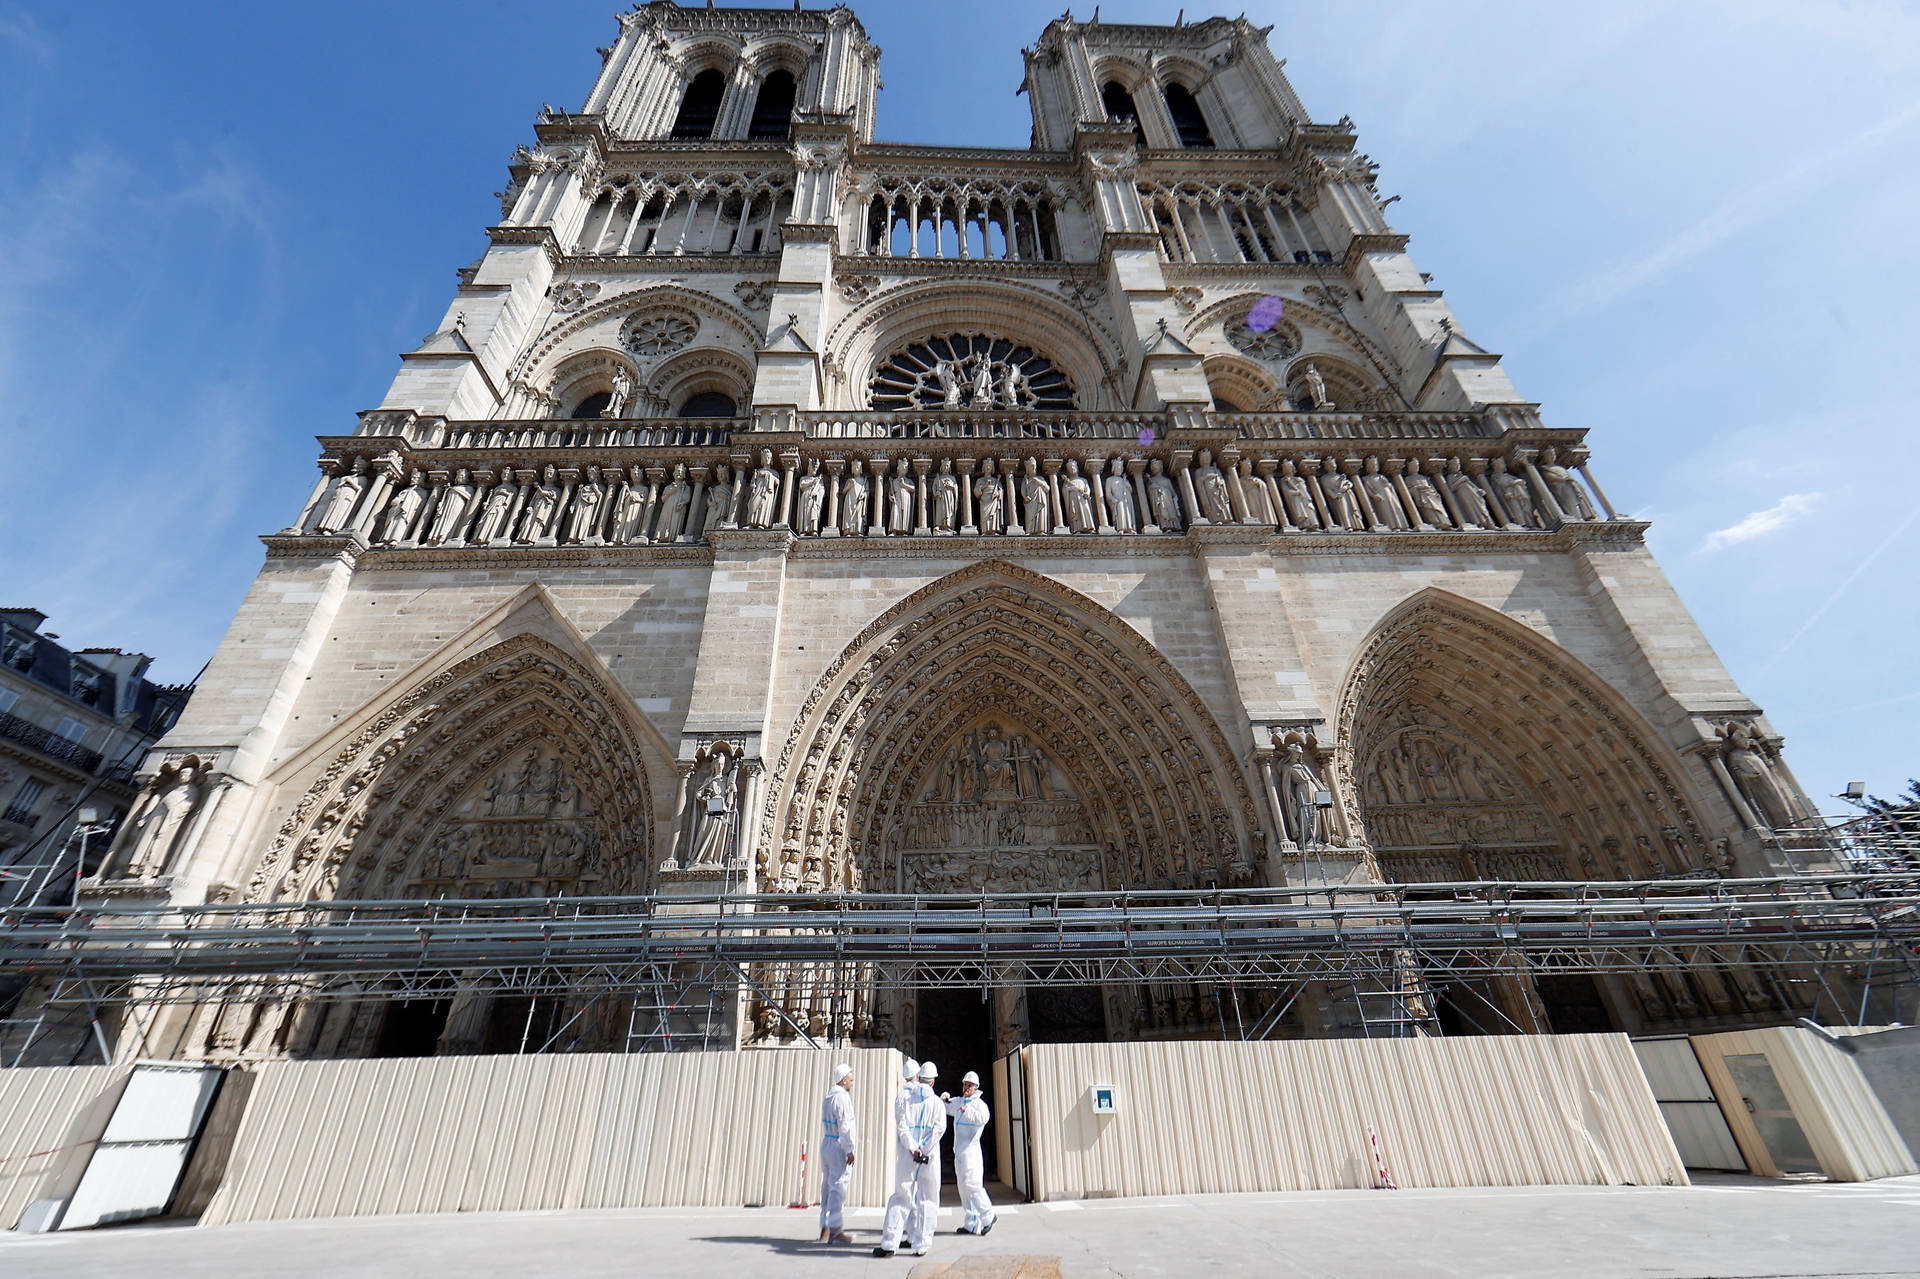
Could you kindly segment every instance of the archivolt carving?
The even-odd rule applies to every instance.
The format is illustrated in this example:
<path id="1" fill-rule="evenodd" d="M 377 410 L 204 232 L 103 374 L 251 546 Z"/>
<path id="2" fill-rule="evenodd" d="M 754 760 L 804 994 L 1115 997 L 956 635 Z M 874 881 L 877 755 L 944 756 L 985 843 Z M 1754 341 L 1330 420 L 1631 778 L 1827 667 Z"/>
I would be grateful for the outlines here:
<path id="1" fill-rule="evenodd" d="M 1105 846 L 1109 887 L 1252 882 L 1260 855 L 1258 821 L 1242 769 L 1197 694 L 1156 650 L 1100 606 L 1036 573 L 990 560 L 935 582 L 893 608 L 845 649 L 810 693 L 782 750 L 763 816 L 757 859 L 765 887 L 784 890 L 893 889 L 909 820 L 944 761 L 988 707 L 1024 728 L 1087 805 L 1095 827 L 1090 841 Z"/>
<path id="2" fill-rule="evenodd" d="M 618 703 L 622 696 L 582 663 L 534 635 L 521 635 L 500 643 L 423 682 L 343 745 L 289 815 L 246 886 L 249 901 L 402 894 L 407 884 L 439 874 L 421 863 L 435 848 L 444 863 L 447 851 L 435 837 L 457 818 L 480 822 L 530 818 L 585 823 L 587 830 L 567 832 L 556 858 L 580 857 L 569 873 L 529 870 L 528 881 L 586 878 L 602 892 L 638 891 L 650 862 L 651 806 L 639 741 Z M 550 802 L 536 814 L 520 799 L 509 813 L 499 810 L 486 784 L 538 757 L 548 770 L 531 790 Z M 563 813 L 552 796 L 566 790 Z"/>
<path id="3" fill-rule="evenodd" d="M 1344 349 L 1356 363 L 1366 364 L 1369 352 L 1382 368 L 1397 369 L 1399 364 L 1386 349 L 1363 335 L 1359 335 L 1337 315 L 1311 303 L 1292 296 L 1286 296 L 1283 323 L 1319 330 L 1322 341 L 1332 347 Z M 1248 292 L 1229 297 L 1202 310 L 1188 324 L 1186 337 L 1194 343 L 1214 324 L 1226 325 L 1244 320 L 1250 307 L 1266 294 Z M 1304 345 L 1313 345 L 1310 337 L 1296 328 L 1305 340 Z"/>
<path id="4" fill-rule="evenodd" d="M 602 299 L 583 308 L 529 349 L 516 366 L 516 370 L 535 370 L 534 382 L 539 380 L 538 372 L 550 357 L 576 335 L 616 316 L 657 306 L 685 308 L 713 319 L 733 331 L 729 336 L 736 339 L 743 349 L 752 350 L 758 346 L 760 333 L 750 316 L 742 309 L 703 292 L 672 285 L 656 285 L 623 292 Z"/>
<path id="5" fill-rule="evenodd" d="M 1351 829 L 1363 829 L 1358 796 L 1382 783 L 1368 772 L 1415 720 L 1451 736 L 1480 744 L 1499 765 L 1483 772 L 1505 771 L 1529 790 L 1552 821 L 1560 844 L 1587 877 L 1634 878 L 1677 872 L 1708 864 L 1708 846 L 1678 760 L 1621 697 L 1564 651 L 1511 620 L 1468 601 L 1432 589 L 1411 599 L 1383 621 L 1356 659 L 1341 695 L 1335 763 Z"/>

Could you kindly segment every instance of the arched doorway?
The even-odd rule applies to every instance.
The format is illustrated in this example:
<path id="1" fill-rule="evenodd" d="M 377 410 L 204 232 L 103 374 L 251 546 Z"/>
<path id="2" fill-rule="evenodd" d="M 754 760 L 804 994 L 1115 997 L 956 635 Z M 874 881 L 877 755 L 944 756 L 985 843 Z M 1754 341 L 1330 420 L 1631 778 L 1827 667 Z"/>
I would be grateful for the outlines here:
<path id="1" fill-rule="evenodd" d="M 1618 692 L 1559 646 L 1492 609 L 1431 589 L 1392 610 L 1363 645 L 1343 689 L 1335 765 L 1354 829 L 1363 830 L 1384 880 L 1409 883 L 1484 880 L 1527 881 L 1628 880 L 1708 873 L 1709 845 L 1682 761 Z M 1530 975 L 1509 958 L 1489 955 L 1483 977 L 1435 980 L 1437 1012 L 1447 1030 L 1470 1033 L 1629 1029 L 1767 1012 L 1775 999 L 1750 972 L 1656 970 L 1600 981 L 1581 975 Z"/>
<path id="2" fill-rule="evenodd" d="M 887 612 L 844 650 L 809 694 L 773 772 L 755 860 L 761 891 L 1015 892 L 1252 885 L 1263 873 L 1263 836 L 1244 771 L 1215 719 L 1185 679 L 1140 634 L 1099 604 L 1042 575 L 1004 562 L 985 562 L 931 584 Z M 1166 992 L 1158 1024 L 1152 992 L 1112 990 L 1028 997 L 999 987 L 992 997 L 996 1050 L 1032 1038 L 1097 1038 L 1155 1027 L 1170 1034 L 1218 1024 L 1210 991 Z M 768 990 L 788 1016 L 819 1033 L 916 1048 L 917 1000 L 860 988 L 830 990 L 831 978 L 774 972 Z M 785 1022 L 764 1002 L 754 1016 L 757 1039 L 779 1039 Z"/>
<path id="3" fill-rule="evenodd" d="M 507 638 L 421 681 L 386 705 L 365 708 L 360 727 L 332 745 L 322 767 L 288 765 L 293 775 L 312 778 L 251 874 L 243 893 L 249 901 L 435 897 L 483 899 L 642 892 L 652 866 L 652 800 L 645 757 L 662 751 L 645 733 L 636 707 L 593 662 L 527 632 Z M 195 1033 L 209 1057 L 416 1055 L 538 1048 L 548 1029 L 579 1013 L 563 997 L 496 999 L 480 984 L 446 982 L 445 989 L 408 1000 L 300 1007 L 297 1000 L 229 1002 Z"/>

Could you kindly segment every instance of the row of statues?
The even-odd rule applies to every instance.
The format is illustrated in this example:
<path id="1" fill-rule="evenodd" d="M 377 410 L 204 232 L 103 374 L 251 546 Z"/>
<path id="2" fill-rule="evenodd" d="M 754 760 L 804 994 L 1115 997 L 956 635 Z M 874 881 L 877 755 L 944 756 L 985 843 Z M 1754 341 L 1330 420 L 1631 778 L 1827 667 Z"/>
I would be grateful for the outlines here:
<path id="1" fill-rule="evenodd" d="M 1296 531 L 1404 531 L 1550 527 L 1561 521 L 1600 518 L 1580 483 L 1549 447 L 1517 459 L 1363 457 L 1281 459 L 1212 454 L 1098 459 L 977 459 L 784 457 L 764 448 L 739 475 L 727 464 L 466 469 L 433 473 L 414 468 L 402 486 L 395 467 L 373 476 L 365 458 L 357 459 L 335 479 L 296 529 L 320 535 L 358 531 L 373 542 L 403 547 L 610 545 L 695 543 L 718 528 L 784 529 L 803 536 L 1176 533 L 1197 525 L 1257 525 Z"/>

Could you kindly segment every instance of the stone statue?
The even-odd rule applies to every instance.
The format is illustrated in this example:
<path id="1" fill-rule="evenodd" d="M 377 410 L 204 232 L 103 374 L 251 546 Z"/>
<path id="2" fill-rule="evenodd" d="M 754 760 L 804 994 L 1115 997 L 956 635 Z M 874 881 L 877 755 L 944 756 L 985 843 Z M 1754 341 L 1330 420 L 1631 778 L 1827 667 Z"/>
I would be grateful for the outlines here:
<path id="1" fill-rule="evenodd" d="M 1419 459 L 1409 459 L 1405 479 L 1413 503 L 1423 521 L 1435 529 L 1445 530 L 1452 528 L 1452 521 L 1446 508 L 1444 500 L 1433 480 L 1421 472 Z"/>
<path id="2" fill-rule="evenodd" d="M 1302 849 L 1326 843 L 1316 796 L 1325 788 L 1324 783 L 1307 758 L 1303 740 L 1295 733 L 1282 734 L 1277 730 L 1272 734 L 1275 747 L 1284 751 L 1286 761 L 1281 769 L 1280 786 L 1288 836 Z"/>
<path id="3" fill-rule="evenodd" d="M 624 417 L 635 387 L 634 379 L 623 365 L 617 367 L 612 378 L 612 388 L 608 404 L 600 413 L 600 417 L 607 419 L 616 419 Z"/>
<path id="4" fill-rule="evenodd" d="M 980 357 L 973 382 L 971 408 L 978 410 L 991 409 L 994 405 L 992 370 L 986 357 Z"/>
<path id="5" fill-rule="evenodd" d="M 425 472 L 416 468 L 412 473 L 409 486 L 398 494 L 389 506 L 381 529 L 380 540 L 384 542 L 400 542 L 407 538 L 413 523 L 427 498 Z"/>
<path id="6" fill-rule="evenodd" d="M 1091 484 L 1081 473 L 1077 459 L 1067 459 L 1065 466 L 1065 477 L 1060 481 L 1061 501 L 1066 524 L 1073 533 L 1091 533 L 1098 530 L 1093 508 Z"/>
<path id="7" fill-rule="evenodd" d="M 347 528 L 354 510 L 365 488 L 368 466 L 365 458 L 355 458 L 348 473 L 338 479 L 326 506 L 314 527 L 316 532 L 322 534 L 337 533 Z"/>
<path id="8" fill-rule="evenodd" d="M 568 532 L 568 542 L 595 544 L 601 543 L 600 526 L 606 492 L 598 465 L 586 468 L 586 479 L 576 490 Z"/>
<path id="9" fill-rule="evenodd" d="M 1774 774 L 1771 762 L 1763 752 L 1763 744 L 1751 726 L 1743 723 L 1730 722 L 1720 727 L 1727 770 L 1756 817 L 1770 829 L 1777 832 L 1799 824 L 1800 818 L 1786 791 Z"/>
<path id="10" fill-rule="evenodd" d="M 1020 393 L 1023 373 L 1019 363 L 1009 361 L 1004 369 L 1001 384 L 1001 399 L 1003 407 L 1013 409 L 1021 407 L 1022 402 Z"/>
<path id="11" fill-rule="evenodd" d="M 472 510 L 476 492 L 468 470 L 463 468 L 456 471 L 453 483 L 444 491 L 433 524 L 430 540 L 435 545 L 463 542 L 465 529 Z"/>
<path id="12" fill-rule="evenodd" d="M 671 472 L 672 479 L 661 492 L 657 515 L 655 519 L 652 540 L 656 543 L 672 542 L 680 535 L 691 501 L 692 488 L 687 477 L 687 469 L 684 463 L 676 463 Z"/>
<path id="13" fill-rule="evenodd" d="M 1172 479 L 1165 472 L 1165 465 L 1160 458 L 1150 460 L 1147 490 L 1153 523 L 1166 532 L 1178 532 L 1182 530 L 1179 495 Z"/>
<path id="14" fill-rule="evenodd" d="M 1227 485 L 1222 472 L 1214 463 L 1210 450 L 1200 450 L 1192 476 L 1201 511 L 1209 522 L 1226 525 L 1234 522 Z"/>
<path id="15" fill-rule="evenodd" d="M 1278 486 L 1288 519 L 1296 528 L 1307 531 L 1317 531 L 1320 527 L 1319 517 L 1306 478 L 1298 474 L 1294 462 L 1289 459 L 1282 461 L 1282 473 Z"/>
<path id="16" fill-rule="evenodd" d="M 1305 364 L 1303 376 L 1306 384 L 1312 408 L 1316 410 L 1330 410 L 1335 407 L 1329 396 L 1324 378 L 1314 364 L 1310 361 Z"/>
<path id="17" fill-rule="evenodd" d="M 1253 471 L 1253 461 L 1243 457 L 1237 464 L 1241 488 L 1247 508 L 1246 524 L 1276 526 L 1278 522 L 1277 514 L 1271 509 L 1271 501 L 1266 484 Z"/>
<path id="18" fill-rule="evenodd" d="M 973 482 L 973 492 L 975 497 L 977 526 L 982 534 L 999 534 L 1005 530 L 1004 509 L 1004 493 L 1000 477 L 994 473 L 992 461 L 988 460 L 983 473 Z"/>
<path id="19" fill-rule="evenodd" d="M 1116 457 L 1111 461 L 1108 474 L 1102 482 L 1112 526 L 1117 533 L 1137 533 L 1139 529 L 1135 495 L 1132 484 L 1126 473 L 1123 459 Z"/>
<path id="20" fill-rule="evenodd" d="M 935 367 L 935 376 L 942 393 L 942 409 L 953 410 L 960 408 L 963 389 L 957 375 L 956 367 L 952 362 L 945 360 L 938 360 Z"/>
<path id="21" fill-rule="evenodd" d="M 726 464 L 716 464 L 713 485 L 707 490 L 705 510 L 702 521 L 702 535 L 708 534 L 720 527 L 730 518 L 735 494 L 732 469 Z"/>
<path id="22" fill-rule="evenodd" d="M 855 457 L 850 464 L 850 472 L 841 485 L 839 501 L 839 531 L 846 536 L 857 536 L 863 533 L 866 526 L 870 489 L 861 459 Z"/>
<path id="23" fill-rule="evenodd" d="M 1365 527 L 1352 478 L 1341 472 L 1335 464 L 1330 461 L 1319 477 L 1330 518 L 1343 529 L 1351 531 L 1361 530 Z"/>
<path id="24" fill-rule="evenodd" d="M 958 528 L 958 511 L 960 495 L 960 481 L 954 474 L 952 458 L 941 458 L 938 470 L 930 481 L 929 488 L 932 527 L 935 533 L 952 533 Z"/>
<path id="25" fill-rule="evenodd" d="M 989 726 L 980 746 L 980 762 L 982 789 L 980 799 L 988 802 L 1013 800 L 1019 798 L 1014 767 L 1009 755 L 1008 746 L 997 726 Z"/>
<path id="26" fill-rule="evenodd" d="M 808 461 L 805 472 L 797 482 L 797 507 L 794 530 L 798 534 L 811 535 L 818 532 L 825 498 L 825 478 L 821 473 L 819 459 L 813 458 Z"/>
<path id="27" fill-rule="evenodd" d="M 620 544 L 646 541 L 647 500 L 649 487 L 642 467 L 636 463 L 630 469 L 630 479 L 624 486 L 615 505 L 607 537 L 609 542 Z"/>
<path id="28" fill-rule="evenodd" d="M 1031 752 L 1031 765 L 1033 780 L 1032 798 L 1042 801 L 1050 801 L 1056 798 L 1053 792 L 1051 763 L 1043 750 L 1036 746 Z"/>
<path id="29" fill-rule="evenodd" d="M 191 757 L 177 766 L 163 766 L 155 776 L 146 805 L 132 824 L 126 845 L 132 850 L 125 877 L 135 879 L 164 875 L 171 863 L 174 847 L 188 820 L 198 807 L 205 793 L 206 769 Z"/>
<path id="30" fill-rule="evenodd" d="M 1029 456 L 1022 464 L 1022 473 L 1018 483 L 1022 503 L 1023 527 L 1030 533 L 1047 533 L 1052 526 L 1049 505 L 1050 488 L 1045 478 L 1039 474 L 1037 461 Z"/>
<path id="31" fill-rule="evenodd" d="M 781 478 L 778 470 L 774 468 L 774 459 L 771 450 L 763 448 L 760 453 L 757 467 L 750 478 L 745 524 L 750 528 L 763 529 L 771 528 L 775 521 L 781 486 Z"/>
<path id="32" fill-rule="evenodd" d="M 1406 511 L 1400 502 L 1389 477 L 1381 473 L 1378 458 L 1370 455 L 1364 463 L 1361 484 L 1378 521 L 1393 530 L 1408 530 L 1411 526 Z"/>
<path id="33" fill-rule="evenodd" d="M 1504 458 L 1494 458 L 1490 480 L 1496 495 L 1512 523 L 1518 527 L 1538 528 L 1545 526 L 1534 502 L 1525 479 L 1509 472 Z"/>
<path id="34" fill-rule="evenodd" d="M 490 488 L 474 532 L 473 543 L 483 545 L 493 544 L 504 537 L 518 491 L 512 467 L 506 467 L 501 471 L 499 480 Z"/>
<path id="35" fill-rule="evenodd" d="M 887 483 L 888 511 L 888 530 L 890 534 L 911 534 L 914 524 L 915 488 L 904 461 L 889 476 Z"/>
<path id="36" fill-rule="evenodd" d="M 534 543 L 551 537 L 561 501 L 561 489 L 558 483 L 556 465 L 548 464 L 543 470 L 540 483 L 529 497 L 526 516 L 517 541 L 523 544 Z"/>
<path id="37" fill-rule="evenodd" d="M 1472 478 L 1461 469 L 1461 461 L 1457 457 L 1448 459 L 1445 479 L 1461 518 L 1467 525 L 1491 529 L 1495 524 L 1484 494 Z"/>
<path id="38" fill-rule="evenodd" d="M 1559 464 L 1555 447 L 1547 446 L 1541 452 L 1537 468 L 1565 517 L 1576 520 L 1597 520 L 1598 515 L 1583 488 L 1566 467 Z"/>
<path id="39" fill-rule="evenodd" d="M 735 761 L 724 743 L 720 743 L 709 761 L 707 774 L 694 793 L 695 832 L 689 865 L 696 868 L 724 866 L 735 807 Z"/>

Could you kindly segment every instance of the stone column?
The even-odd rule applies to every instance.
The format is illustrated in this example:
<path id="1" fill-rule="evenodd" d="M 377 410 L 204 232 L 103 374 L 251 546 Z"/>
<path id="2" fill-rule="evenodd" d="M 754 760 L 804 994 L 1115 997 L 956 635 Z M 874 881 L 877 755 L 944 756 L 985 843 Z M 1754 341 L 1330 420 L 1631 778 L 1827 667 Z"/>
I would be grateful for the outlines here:
<path id="1" fill-rule="evenodd" d="M 960 535 L 977 535 L 979 531 L 974 522 L 972 499 L 972 482 L 976 467 L 975 459 L 961 458 L 955 460 L 955 470 L 959 480 L 960 498 L 960 527 L 958 531 Z"/>
<path id="2" fill-rule="evenodd" d="M 923 537 L 931 535 L 926 477 L 932 466 L 931 458 L 919 457 L 910 460 L 914 481 L 915 505 L 914 535 Z"/>
<path id="3" fill-rule="evenodd" d="M 1426 522 L 1421 515 L 1417 506 L 1413 501 L 1404 479 L 1405 463 L 1401 458 L 1389 457 L 1383 460 L 1383 468 L 1388 475 L 1396 495 L 1407 513 L 1411 529 L 1418 530 L 1426 526 Z"/>
<path id="4" fill-rule="evenodd" d="M 846 467 L 846 459 L 836 456 L 830 456 L 824 460 L 827 478 L 826 515 L 820 536 L 837 538 L 841 535 L 839 525 L 839 508 L 841 479 Z"/>
<path id="5" fill-rule="evenodd" d="M 1501 499 L 1494 486 L 1485 480 L 1488 468 L 1486 460 L 1481 458 L 1468 458 L 1463 461 L 1463 469 L 1470 479 L 1481 492 L 1486 501 L 1495 528 L 1507 528 L 1515 522 L 1503 506 Z"/>
<path id="6" fill-rule="evenodd" d="M 338 473 L 342 473 L 342 462 L 337 459 L 322 459 L 320 477 L 296 520 L 282 530 L 283 534 L 302 534 L 308 531 L 307 526 Z"/>
<path id="7" fill-rule="evenodd" d="M 1277 486 L 1276 473 L 1279 461 L 1270 457 L 1257 459 L 1254 465 L 1258 481 L 1266 491 L 1270 510 L 1273 515 L 1272 525 L 1277 529 L 1284 530 L 1292 528 Z"/>
<path id="8" fill-rule="evenodd" d="M 750 451 L 731 454 L 732 471 L 734 476 L 733 497 L 730 514 L 721 522 L 720 529 L 738 529 L 744 512 L 754 466 L 754 460 Z"/>
<path id="9" fill-rule="evenodd" d="M 1147 468 L 1147 460 L 1143 458 L 1128 458 L 1126 462 L 1126 469 L 1134 488 L 1139 528 L 1143 534 L 1158 533 L 1162 531 L 1154 521 L 1153 514 L 1148 498 L 1145 479 Z"/>
<path id="10" fill-rule="evenodd" d="M 1598 501 L 1607 518 L 1613 521 L 1622 518 L 1616 511 L 1598 482 L 1592 475 L 1588 467 L 1590 453 L 1584 449 L 1569 449 L 1567 455 L 1572 464 L 1579 472 Z"/>
<path id="11" fill-rule="evenodd" d="M 1284 806 L 1280 797 L 1274 765 L 1273 751 L 1264 749 L 1256 753 L 1263 787 L 1269 806 L 1274 829 L 1283 843 L 1291 842 L 1287 829 Z"/>
<path id="12" fill-rule="evenodd" d="M 1180 494 L 1188 527 L 1201 526 L 1209 524 L 1197 499 L 1190 470 L 1193 452 L 1185 449 L 1173 452 L 1173 464 L 1177 489 Z"/>
<path id="13" fill-rule="evenodd" d="M 384 461 L 375 472 L 362 506 L 350 524 L 350 531 L 357 532 L 370 539 L 375 523 L 382 513 L 398 479 L 405 473 L 396 456 L 392 460 Z"/>
<path id="14" fill-rule="evenodd" d="M 1016 478 L 1018 463 L 1012 459 L 1001 459 L 1000 463 L 1004 506 L 1006 516 L 1005 533 L 1010 536 L 1023 535 L 1027 532 L 1020 521 L 1022 513 L 1017 500 Z"/>
<path id="15" fill-rule="evenodd" d="M 781 530 L 790 530 L 792 526 L 793 506 L 799 457 L 797 449 L 788 449 L 779 455 L 782 479 L 775 520 L 772 527 Z"/>
<path id="16" fill-rule="evenodd" d="M 1317 480 L 1322 468 L 1321 460 L 1316 458 L 1306 458 L 1299 462 L 1296 469 L 1299 473 L 1307 478 L 1309 494 L 1323 530 L 1335 531 L 1338 527 L 1331 517 L 1323 491 Z"/>
<path id="17" fill-rule="evenodd" d="M 1104 491 L 1104 481 L 1106 477 L 1106 461 L 1104 457 L 1095 456 L 1087 459 L 1083 472 L 1089 480 L 1097 533 L 1110 533 L 1114 531 L 1110 521 Z"/>
<path id="18" fill-rule="evenodd" d="M 1063 462 L 1058 458 L 1042 458 L 1040 468 L 1047 484 L 1047 513 L 1050 526 L 1048 531 L 1054 535 L 1066 535 L 1069 531 L 1065 523 L 1062 512 L 1057 478 Z"/>
<path id="19" fill-rule="evenodd" d="M 1362 460 L 1356 456 L 1340 460 L 1339 468 L 1352 483 L 1356 502 L 1368 530 L 1390 528 L 1374 509 L 1365 486 L 1361 482 Z"/>
<path id="20" fill-rule="evenodd" d="M 1468 527 L 1447 480 L 1445 459 L 1431 458 L 1426 460 L 1425 471 L 1439 494 L 1443 505 L 1447 511 L 1455 529 L 1464 530 Z M 1410 459 L 1409 465 L 1418 465 L 1418 459 Z"/>
<path id="21" fill-rule="evenodd" d="M 1239 454 L 1237 450 L 1224 449 L 1218 454 L 1217 461 L 1228 491 L 1230 510 L 1236 523 L 1253 523 L 1249 515 L 1246 496 L 1241 487 L 1238 471 Z"/>
<path id="22" fill-rule="evenodd" d="M 875 456 L 869 459 L 868 469 L 871 477 L 870 496 L 872 505 L 870 525 L 868 535 L 872 537 L 885 537 L 887 530 L 884 514 L 885 510 L 885 482 L 890 462 L 885 456 Z"/>
<path id="23" fill-rule="evenodd" d="M 710 475 L 710 469 L 702 464 L 688 468 L 693 487 L 686 511 L 683 531 L 676 540 L 683 543 L 691 543 L 701 540 L 701 532 L 704 513 L 703 500 Z M 613 503 L 609 501 L 609 511 L 613 510 Z"/>
<path id="24" fill-rule="evenodd" d="M 1539 508 L 1553 524 L 1568 523 L 1568 518 L 1562 510 L 1534 464 L 1536 450 L 1524 448 L 1514 450 L 1514 456 L 1524 468 L 1530 489 L 1534 494 Z"/>
<path id="25" fill-rule="evenodd" d="M 647 480 L 647 491 L 643 509 L 638 542 L 651 543 L 654 535 L 653 523 L 658 514 L 658 505 L 663 486 L 667 482 L 669 471 L 663 466 L 646 467 L 644 473 Z"/>

